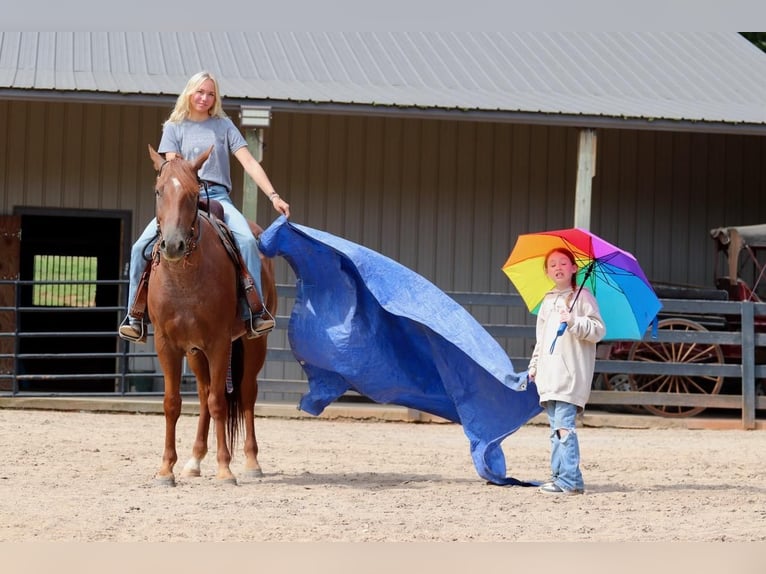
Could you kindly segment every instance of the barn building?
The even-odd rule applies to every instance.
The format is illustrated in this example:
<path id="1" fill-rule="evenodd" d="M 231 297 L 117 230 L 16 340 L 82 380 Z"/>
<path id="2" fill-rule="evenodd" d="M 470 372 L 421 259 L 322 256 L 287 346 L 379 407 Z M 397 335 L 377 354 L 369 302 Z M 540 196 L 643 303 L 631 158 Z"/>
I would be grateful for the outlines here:
<path id="1" fill-rule="evenodd" d="M 8 390 L 12 377 L 37 374 L 19 387 L 32 391 L 115 392 L 114 379 L 102 374 L 154 372 L 151 346 L 136 348 L 112 336 L 124 312 L 130 244 L 153 214 L 153 172 L 146 145 L 158 145 L 162 125 L 189 76 L 205 68 L 220 80 L 225 110 L 241 128 L 278 191 L 291 204 L 292 220 L 358 242 L 411 268 L 446 292 L 511 293 L 514 289 L 500 269 L 520 233 L 580 225 L 634 253 L 652 281 L 704 285 L 713 281 L 711 227 L 766 223 L 766 56 L 736 32 L 626 33 L 352 33 L 0 32 L 0 280 L 0 375 L 0 389 Z M 266 365 L 261 393 L 290 401 L 301 389 L 302 371 L 287 353 L 275 352 Z M 234 200 L 250 217 L 266 228 L 277 214 L 234 163 Z M 74 289 L 53 296 L 41 281 L 61 277 L 52 262 L 97 285 L 83 294 Z M 524 322 L 518 311 L 476 306 L 469 309 L 481 322 Z M 288 287 L 295 281 L 285 261 L 277 261 L 277 283 Z M 283 320 L 269 346 L 288 349 Z M 511 355 L 524 355 L 523 342 L 503 341 Z M 286 288 L 280 314 L 289 314 L 290 298 Z M 71 373 L 71 379 L 50 378 L 49 373 Z"/>

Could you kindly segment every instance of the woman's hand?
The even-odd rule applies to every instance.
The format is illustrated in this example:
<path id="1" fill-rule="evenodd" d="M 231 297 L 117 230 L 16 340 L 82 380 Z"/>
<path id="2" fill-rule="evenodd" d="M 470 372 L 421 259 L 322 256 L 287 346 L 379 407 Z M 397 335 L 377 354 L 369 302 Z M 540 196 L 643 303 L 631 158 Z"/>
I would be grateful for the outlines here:
<path id="1" fill-rule="evenodd" d="M 290 209 L 289 204 L 285 201 L 277 194 L 273 194 L 271 197 L 272 204 L 275 209 L 280 213 L 289 219 L 290 213 Z"/>

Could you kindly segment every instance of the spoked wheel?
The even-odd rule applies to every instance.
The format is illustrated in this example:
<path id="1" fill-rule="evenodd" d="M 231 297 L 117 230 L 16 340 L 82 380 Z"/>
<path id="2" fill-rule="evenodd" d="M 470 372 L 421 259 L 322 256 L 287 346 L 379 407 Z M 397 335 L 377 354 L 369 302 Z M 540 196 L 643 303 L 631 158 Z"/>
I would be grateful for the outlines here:
<path id="1" fill-rule="evenodd" d="M 651 362 L 671 362 L 695 364 L 724 364 L 724 356 L 720 345 L 708 343 L 662 342 L 639 341 L 633 345 L 629 353 L 629 360 Z M 676 393 L 718 394 L 723 384 L 723 376 L 704 375 L 700 376 L 678 375 L 652 375 L 630 374 L 631 385 L 636 391 Z M 644 405 L 647 411 L 660 416 L 677 418 L 694 416 L 702 412 L 706 407 L 690 407 L 666 405 Z M 705 327 L 693 321 L 680 318 L 673 318 L 659 321 L 658 329 L 681 331 L 708 331 Z"/>

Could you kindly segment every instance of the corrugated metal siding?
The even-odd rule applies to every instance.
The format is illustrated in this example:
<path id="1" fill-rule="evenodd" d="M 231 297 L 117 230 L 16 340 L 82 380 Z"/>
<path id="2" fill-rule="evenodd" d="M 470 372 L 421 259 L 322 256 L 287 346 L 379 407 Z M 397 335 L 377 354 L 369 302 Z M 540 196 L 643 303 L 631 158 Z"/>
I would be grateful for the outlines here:
<path id="1" fill-rule="evenodd" d="M 567 128 L 422 120 L 328 117 L 275 114 L 267 138 L 266 166 L 281 194 L 290 200 L 295 222 L 326 230 L 372 248 L 413 269 L 446 291 L 513 292 L 500 269 L 520 233 L 572 226 L 577 159 L 578 130 Z M 598 136 L 598 159 L 593 191 L 591 230 L 635 253 L 651 280 L 713 286 L 713 244 L 707 233 L 714 226 L 766 222 L 766 137 L 609 130 L 600 130 Z M 508 317 L 505 311 L 476 308 L 471 310 L 481 321 L 523 322 L 523 317 Z"/>
<path id="2" fill-rule="evenodd" d="M 594 180 L 592 229 L 635 254 L 652 280 L 713 286 L 714 243 L 708 233 L 713 227 L 763 223 L 766 219 L 766 138 L 756 136 L 716 135 L 611 130 L 599 132 L 597 174 Z"/>
<path id="3" fill-rule="evenodd" d="M 500 269 L 520 233 L 572 226 L 578 133 L 574 128 L 374 117 L 328 116 L 275 112 L 265 136 L 264 166 L 280 194 L 290 201 L 294 222 L 329 231 L 382 253 L 423 275 L 445 291 L 514 292 Z M 615 130 L 598 131 L 598 163 L 593 182 L 592 230 L 636 254 L 651 280 L 711 285 L 712 280 L 712 243 L 707 234 L 712 227 L 766 222 L 766 137 Z M 11 214 L 15 205 L 60 208 L 126 210 L 133 213 L 132 239 L 153 216 L 153 173 L 145 146 L 156 145 L 168 110 L 150 107 L 40 103 L 0 101 L 0 213 Z M 470 310 L 481 322 L 520 323 L 530 319 L 524 311 L 476 307 Z M 268 364 L 266 378 L 302 379 L 302 371 L 296 363 Z M 263 197 L 258 205 L 258 223 L 267 227 L 277 214 Z M 285 261 L 276 260 L 278 282 L 291 284 L 293 276 Z M 288 348 L 284 331 L 273 338 L 272 344 Z M 528 350 L 506 347 L 510 356 L 528 355 Z M 241 170 L 235 169 L 235 186 L 241 187 Z"/>
<path id="4" fill-rule="evenodd" d="M 508 286 L 498 270 L 519 233 L 572 225 L 578 132 L 571 128 L 387 118 L 331 116 L 276 113 L 266 135 L 264 165 L 281 194 L 291 202 L 294 221 L 326 230 L 379 251 L 418 272 L 445 290 L 502 291 Z M 592 229 L 636 254 L 653 280 L 697 283 L 707 282 L 712 271 L 707 232 L 712 227 L 766 222 L 766 137 L 615 130 L 598 132 L 598 163 L 593 185 Z M 157 143 L 167 110 L 157 108 L 0 101 L 0 119 L 6 128 L 0 141 L 0 210 L 11 214 L 14 205 L 123 210 L 134 212 L 134 238 L 153 215 L 153 173 L 145 146 Z M 276 214 L 263 202 L 258 209 L 259 224 L 267 226 Z M 242 173 L 235 169 L 235 185 L 241 187 Z"/>
<path id="5" fill-rule="evenodd" d="M 6 129 L 0 131 L 0 181 L 3 186 L 0 207 L 3 213 L 11 213 L 14 206 L 31 206 L 49 208 L 103 209 L 132 211 L 134 215 L 134 229 L 129 231 L 134 237 L 154 214 L 153 171 L 148 155 L 147 144 L 156 145 L 167 110 L 147 107 L 128 107 L 30 102 L 0 101 L 0 118 Z"/>
<path id="6" fill-rule="evenodd" d="M 373 118 L 319 117 L 296 114 L 274 114 L 267 137 L 264 163 L 279 192 L 291 202 L 292 221 L 325 230 L 374 249 L 415 270 L 445 290 L 478 291 L 506 291 L 507 281 L 498 271 L 513 246 L 516 235 L 531 228 L 560 227 L 571 223 L 576 163 L 577 130 L 566 128 L 536 127 L 459 122 Z"/>

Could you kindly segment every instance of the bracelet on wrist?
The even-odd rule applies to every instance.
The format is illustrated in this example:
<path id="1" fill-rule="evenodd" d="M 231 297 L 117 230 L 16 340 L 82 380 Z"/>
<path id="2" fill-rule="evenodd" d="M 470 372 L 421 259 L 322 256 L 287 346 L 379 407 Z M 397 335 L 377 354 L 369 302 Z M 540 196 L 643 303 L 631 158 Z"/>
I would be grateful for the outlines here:
<path id="1" fill-rule="evenodd" d="M 281 196 L 277 195 L 279 194 L 275 192 L 269 195 L 270 202 L 271 200 L 272 202 L 275 198 L 279 198 Z"/>

